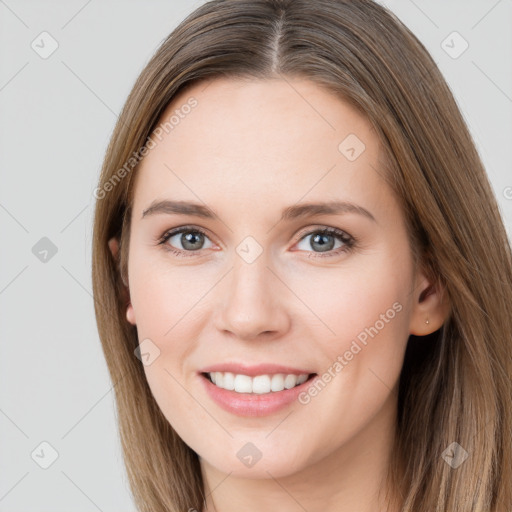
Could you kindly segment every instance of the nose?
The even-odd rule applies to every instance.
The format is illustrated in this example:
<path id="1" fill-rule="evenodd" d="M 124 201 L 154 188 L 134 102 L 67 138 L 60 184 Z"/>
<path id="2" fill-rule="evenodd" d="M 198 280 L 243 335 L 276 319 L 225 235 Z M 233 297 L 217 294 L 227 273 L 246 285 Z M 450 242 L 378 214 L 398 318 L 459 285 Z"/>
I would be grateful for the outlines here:
<path id="1" fill-rule="evenodd" d="M 255 261 L 249 264 L 239 257 L 235 257 L 234 265 L 231 271 L 217 291 L 220 306 L 217 312 L 215 323 L 217 329 L 226 333 L 230 333 L 235 338 L 244 340 L 265 339 L 282 336 L 290 327 L 290 318 L 286 303 L 286 286 L 276 276 L 275 271 L 271 271 L 266 258 L 262 255 Z"/>

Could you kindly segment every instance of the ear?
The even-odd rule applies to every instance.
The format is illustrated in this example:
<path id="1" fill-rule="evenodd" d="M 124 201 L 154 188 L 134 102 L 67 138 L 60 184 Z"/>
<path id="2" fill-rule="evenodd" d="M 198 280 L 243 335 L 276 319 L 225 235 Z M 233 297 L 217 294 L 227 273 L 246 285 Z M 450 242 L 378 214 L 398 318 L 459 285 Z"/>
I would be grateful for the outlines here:
<path id="1" fill-rule="evenodd" d="M 439 329 L 443 324 L 447 318 L 450 312 L 450 306 L 446 291 L 442 285 L 437 281 L 431 278 L 427 277 L 426 272 L 418 271 L 415 281 L 415 287 L 413 293 L 413 304 L 410 322 L 410 334 L 422 336 L 432 333 Z"/>
<path id="2" fill-rule="evenodd" d="M 129 288 L 128 288 L 121 279 L 122 284 L 121 285 L 122 289 L 121 292 L 123 300 L 127 307 L 126 314 L 127 321 L 132 325 L 136 325 L 134 309 L 131 303 Z M 116 262 L 118 270 L 119 268 L 119 241 L 115 236 L 109 240 L 108 245 L 114 259 Z"/>

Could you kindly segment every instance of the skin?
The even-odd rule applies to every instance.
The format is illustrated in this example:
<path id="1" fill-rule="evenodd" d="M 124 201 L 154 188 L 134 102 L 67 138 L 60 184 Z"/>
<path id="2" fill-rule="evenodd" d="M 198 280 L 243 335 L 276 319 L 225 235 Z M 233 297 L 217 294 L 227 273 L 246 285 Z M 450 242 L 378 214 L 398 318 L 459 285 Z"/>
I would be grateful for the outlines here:
<path id="1" fill-rule="evenodd" d="M 403 214 L 393 193 L 379 173 L 379 142 L 369 123 L 349 105 L 316 84 L 306 80 L 236 80 L 223 78 L 196 85 L 178 95 L 163 114 L 163 121 L 193 95 L 199 104 L 145 156 L 136 179 L 129 249 L 128 273 L 130 301 L 126 320 L 137 327 L 139 341 L 150 338 L 161 354 L 143 370 L 162 412 L 184 441 L 199 455 L 208 495 L 205 510 L 222 512 L 271 510 L 321 512 L 373 512 L 385 509 L 383 480 L 392 449 L 397 401 L 397 385 L 409 334 L 426 335 L 440 328 L 448 312 L 442 293 L 413 262 Z M 197 372 L 204 366 L 227 361 L 276 363 L 308 369 L 321 375 L 348 350 L 358 334 L 381 318 L 397 302 L 402 308 L 307 405 L 295 402 L 283 410 L 264 417 L 241 417 L 223 410 L 206 395 Z M 299 203 L 333 200 L 349 201 L 370 210 L 376 221 L 356 213 L 331 214 L 279 222 L 282 208 Z M 156 241 L 168 230 L 186 225 L 203 229 L 208 235 L 183 257 L 175 256 Z M 153 201 L 164 199 L 199 202 L 214 210 L 221 220 L 185 215 L 158 214 L 140 218 Z M 336 244 L 326 258 L 314 241 L 315 228 L 335 227 L 356 238 L 354 247 L 335 255 L 344 242 L 328 237 L 327 242 Z M 350 162 L 337 146 L 350 134 L 355 134 L 367 147 L 356 160 Z M 235 250 L 246 236 L 254 237 L 264 252 L 250 265 Z M 263 454 L 253 467 L 245 467 L 236 454 L 249 441 Z M 165 242 L 184 251 L 179 235 Z M 117 256 L 117 239 L 110 240 L 110 249 Z"/>

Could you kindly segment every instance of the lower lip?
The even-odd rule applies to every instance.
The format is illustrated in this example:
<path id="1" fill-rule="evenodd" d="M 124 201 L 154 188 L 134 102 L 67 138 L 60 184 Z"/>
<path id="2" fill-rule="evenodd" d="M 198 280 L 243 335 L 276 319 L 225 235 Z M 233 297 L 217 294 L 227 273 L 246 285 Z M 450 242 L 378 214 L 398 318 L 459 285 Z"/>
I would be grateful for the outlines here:
<path id="1" fill-rule="evenodd" d="M 296 387 L 277 392 L 272 392 L 264 394 L 243 393 L 239 393 L 218 387 L 202 374 L 199 375 L 209 396 L 223 409 L 231 413 L 241 416 L 263 416 L 271 414 L 281 410 L 295 401 L 300 393 L 306 390 L 309 385 L 315 380 L 316 375 Z"/>

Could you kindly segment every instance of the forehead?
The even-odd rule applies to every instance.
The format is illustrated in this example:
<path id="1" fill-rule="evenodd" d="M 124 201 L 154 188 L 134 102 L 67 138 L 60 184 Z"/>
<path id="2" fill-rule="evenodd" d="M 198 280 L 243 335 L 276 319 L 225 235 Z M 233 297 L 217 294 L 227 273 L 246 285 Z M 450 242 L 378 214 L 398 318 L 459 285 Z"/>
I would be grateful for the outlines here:
<path id="1" fill-rule="evenodd" d="M 288 202 L 295 202 L 308 193 L 308 199 L 316 199 L 315 194 L 337 199 L 346 191 L 353 195 L 358 182 L 361 193 L 382 185 L 379 174 L 379 144 L 370 124 L 358 111 L 332 92 L 313 82 L 301 79 L 272 79 L 258 80 L 218 78 L 208 82 L 198 83 L 181 92 L 168 106 L 159 120 L 160 131 L 151 138 L 156 143 L 144 158 L 137 173 L 135 188 L 135 208 L 141 210 L 148 201 L 167 193 L 187 199 L 216 196 L 237 198 L 250 204 L 272 203 L 279 197 L 287 196 Z"/>
<path id="2" fill-rule="evenodd" d="M 281 144 L 311 141 L 307 148 L 295 147 L 293 154 L 303 153 L 311 146 L 336 150 L 341 136 L 354 133 L 364 140 L 372 136 L 370 125 L 362 115 L 339 96 L 316 83 L 303 79 L 250 79 L 218 78 L 209 82 L 196 84 L 177 95 L 161 115 L 160 126 L 167 121 L 172 120 L 169 133 L 162 134 L 168 146 L 176 145 L 184 142 L 191 143 L 193 138 L 206 150 L 211 145 L 233 146 L 231 152 L 239 147 L 239 153 L 247 157 L 252 149 L 260 156 L 270 152 L 275 156 L 289 147 Z M 192 109 L 186 106 L 194 99 L 197 105 Z M 269 142 L 265 147 L 261 147 L 260 142 Z M 240 148 L 235 142 L 244 142 Z"/>

